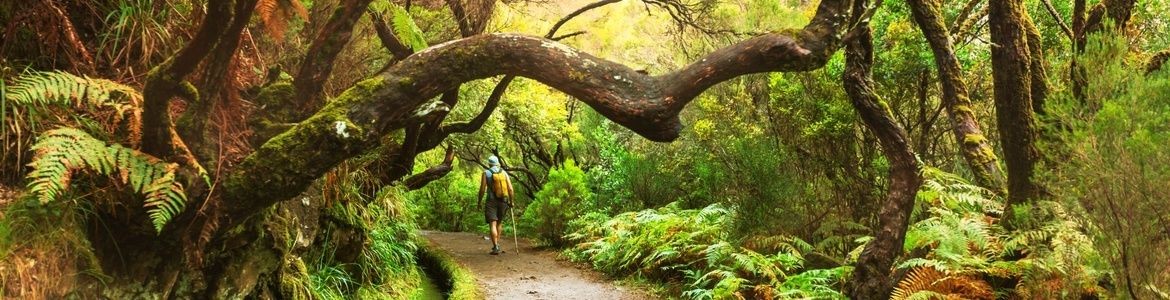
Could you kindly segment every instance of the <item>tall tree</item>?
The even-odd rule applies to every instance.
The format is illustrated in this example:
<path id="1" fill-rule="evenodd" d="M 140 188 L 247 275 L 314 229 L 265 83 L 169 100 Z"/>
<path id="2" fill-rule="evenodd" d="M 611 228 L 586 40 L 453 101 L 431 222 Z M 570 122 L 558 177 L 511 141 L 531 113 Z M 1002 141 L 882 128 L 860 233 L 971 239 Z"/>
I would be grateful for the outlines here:
<path id="1" fill-rule="evenodd" d="M 1032 25 L 1022 0 L 991 1 L 989 5 L 990 30 L 993 46 L 991 52 L 993 74 L 995 104 L 999 129 L 1008 173 L 1008 203 L 1005 214 L 1010 216 L 1012 205 L 1026 203 L 1040 195 L 1041 189 L 1032 178 L 1035 173 L 1035 167 L 1040 154 L 1036 144 L 1038 129 L 1033 102 L 1034 70 L 1036 66 L 1029 42 L 1029 30 Z"/>
<path id="2" fill-rule="evenodd" d="M 942 104 L 952 120 L 955 139 L 960 145 L 961 153 L 972 171 L 978 184 L 993 191 L 1004 191 L 1004 175 L 1000 169 L 998 159 L 989 142 L 985 137 L 975 115 L 966 84 L 963 79 L 963 72 L 958 60 L 955 56 L 950 34 L 944 22 L 939 1 L 933 0 L 908 0 L 914 20 L 918 25 L 932 50 L 942 89 Z"/>

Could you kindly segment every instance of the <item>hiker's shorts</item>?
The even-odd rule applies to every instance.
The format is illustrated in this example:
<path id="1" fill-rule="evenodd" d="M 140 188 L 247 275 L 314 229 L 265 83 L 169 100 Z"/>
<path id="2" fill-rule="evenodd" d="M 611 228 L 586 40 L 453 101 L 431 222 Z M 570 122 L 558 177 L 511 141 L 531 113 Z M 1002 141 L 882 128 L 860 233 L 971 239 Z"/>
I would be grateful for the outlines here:
<path id="1" fill-rule="evenodd" d="M 487 201 L 484 209 L 485 221 L 489 224 L 493 221 L 501 221 L 507 214 L 507 210 L 511 207 L 504 201 L 492 199 Z"/>

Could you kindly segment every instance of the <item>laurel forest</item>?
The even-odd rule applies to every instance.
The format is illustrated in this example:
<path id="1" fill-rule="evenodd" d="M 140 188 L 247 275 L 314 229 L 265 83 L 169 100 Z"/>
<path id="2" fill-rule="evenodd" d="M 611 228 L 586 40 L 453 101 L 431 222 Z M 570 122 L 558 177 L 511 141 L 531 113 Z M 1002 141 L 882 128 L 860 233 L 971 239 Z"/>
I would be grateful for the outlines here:
<path id="1" fill-rule="evenodd" d="M 1170 69 L 1170 2 L 1125 0 L 442 0 L 27 0 L 0 4 L 0 298 L 159 299 L 163 298 L 394 299 L 492 299 L 496 284 L 427 234 L 491 231 L 477 202 L 496 162 L 515 190 L 501 243 L 526 238 L 565 263 L 659 299 L 1170 299 Z M 488 257 L 489 242 L 483 241 L 483 255 L 470 260 L 517 259 L 517 252 Z"/>

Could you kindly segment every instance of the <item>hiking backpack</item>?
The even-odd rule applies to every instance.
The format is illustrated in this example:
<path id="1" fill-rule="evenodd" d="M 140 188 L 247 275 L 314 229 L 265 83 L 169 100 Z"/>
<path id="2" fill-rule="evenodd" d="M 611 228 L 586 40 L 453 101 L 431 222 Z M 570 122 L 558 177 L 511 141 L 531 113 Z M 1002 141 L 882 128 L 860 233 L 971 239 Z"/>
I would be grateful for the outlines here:
<path id="1" fill-rule="evenodd" d="M 491 181 L 490 186 L 493 194 L 496 198 L 501 199 L 512 197 L 512 189 L 510 181 L 507 176 L 506 173 L 501 170 L 500 172 L 494 172 L 489 169 L 487 172 Z"/>

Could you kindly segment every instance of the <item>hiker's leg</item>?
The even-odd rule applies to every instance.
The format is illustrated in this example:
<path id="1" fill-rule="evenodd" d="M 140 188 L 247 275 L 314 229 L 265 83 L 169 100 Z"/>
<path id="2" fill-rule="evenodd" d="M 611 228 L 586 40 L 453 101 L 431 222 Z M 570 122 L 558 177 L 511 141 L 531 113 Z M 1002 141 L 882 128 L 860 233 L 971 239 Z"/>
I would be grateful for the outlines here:
<path id="1" fill-rule="evenodd" d="M 497 245 L 497 236 L 496 232 L 498 223 L 500 219 L 496 208 L 496 204 L 494 200 L 488 199 L 484 207 L 484 212 L 485 220 L 489 225 L 489 232 L 493 246 Z"/>
<path id="2" fill-rule="evenodd" d="M 491 239 L 493 246 L 497 246 L 498 245 L 499 233 L 499 222 L 498 220 L 494 220 L 490 222 Z"/>

